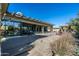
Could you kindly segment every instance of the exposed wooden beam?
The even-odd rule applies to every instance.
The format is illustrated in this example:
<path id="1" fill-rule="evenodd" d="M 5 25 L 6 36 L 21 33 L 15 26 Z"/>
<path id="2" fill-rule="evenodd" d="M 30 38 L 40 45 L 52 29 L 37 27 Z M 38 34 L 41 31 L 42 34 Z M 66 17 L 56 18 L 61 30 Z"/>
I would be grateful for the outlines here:
<path id="1" fill-rule="evenodd" d="M 1 14 L 3 18 L 4 13 L 8 12 L 7 11 L 8 5 L 8 3 L 2 3 L 1 6 Z"/>
<path id="2" fill-rule="evenodd" d="M 44 26 L 51 26 L 48 24 L 36 21 L 30 20 L 27 18 L 17 17 L 13 15 L 6 13 L 6 16 L 12 19 L 12 18 L 18 20 L 19 21 L 23 21 L 25 23 L 34 24 Z"/>
<path id="3" fill-rule="evenodd" d="M 1 4 L 2 6 L 2 12 L 1 10 L 2 14 L 2 18 L 5 12 L 6 14 L 6 16 L 11 18 L 18 19 L 22 21 L 27 21 L 24 23 L 28 23 L 27 22 L 31 24 L 41 25 L 46 26 L 52 26 L 52 25 L 44 22 L 40 22 L 35 20 L 30 20 L 27 18 L 17 17 L 8 13 L 7 8 L 8 10 L 8 5 L 10 4 L 7 3 L 3 3 Z"/>

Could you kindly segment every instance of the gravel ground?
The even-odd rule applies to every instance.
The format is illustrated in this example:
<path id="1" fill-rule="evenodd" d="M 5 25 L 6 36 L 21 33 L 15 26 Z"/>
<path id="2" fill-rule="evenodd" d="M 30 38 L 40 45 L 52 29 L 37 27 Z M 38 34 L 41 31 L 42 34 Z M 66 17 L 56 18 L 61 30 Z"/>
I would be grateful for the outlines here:
<path id="1" fill-rule="evenodd" d="M 44 34 L 41 35 L 48 35 L 48 37 L 45 37 L 40 39 L 40 38 L 31 44 L 35 46 L 31 51 L 30 50 L 28 56 L 52 56 L 53 55 L 52 52 L 51 43 L 52 43 L 60 37 L 61 36 L 54 34 L 56 33 L 48 33 Z"/>

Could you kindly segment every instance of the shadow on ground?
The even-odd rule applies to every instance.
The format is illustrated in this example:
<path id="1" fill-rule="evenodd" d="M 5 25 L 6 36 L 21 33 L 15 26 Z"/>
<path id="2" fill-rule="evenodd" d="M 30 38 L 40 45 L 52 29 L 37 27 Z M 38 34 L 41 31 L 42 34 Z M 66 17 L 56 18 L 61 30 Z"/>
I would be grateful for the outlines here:
<path id="1" fill-rule="evenodd" d="M 1 43 L 1 55 L 3 56 L 7 56 L 20 55 L 24 56 L 28 54 L 29 53 L 25 53 L 27 52 L 29 48 L 34 47 L 30 45 L 30 44 L 40 38 L 43 38 L 48 36 L 40 35 L 27 35 L 25 36 L 21 36 L 17 37 L 7 38 L 7 40 L 5 40 L 5 41 Z"/>

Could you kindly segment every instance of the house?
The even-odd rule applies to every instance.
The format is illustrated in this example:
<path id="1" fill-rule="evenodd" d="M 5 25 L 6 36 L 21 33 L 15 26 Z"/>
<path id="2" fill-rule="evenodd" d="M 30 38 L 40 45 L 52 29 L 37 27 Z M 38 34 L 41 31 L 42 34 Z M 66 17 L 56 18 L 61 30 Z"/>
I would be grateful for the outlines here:
<path id="1" fill-rule="evenodd" d="M 53 25 L 45 22 L 43 22 L 39 20 L 34 19 L 25 17 L 23 17 L 24 15 L 20 12 L 14 13 L 16 14 L 11 13 L 8 11 L 6 10 L 8 9 L 10 4 L 6 3 L 2 3 L 2 15 L 1 13 L 2 17 L 1 22 L 5 24 L 5 26 L 4 30 L 8 30 L 6 29 L 8 25 L 8 28 L 10 26 L 14 27 L 12 28 L 18 27 L 20 29 L 17 31 L 21 31 L 19 32 L 23 31 L 23 32 L 27 31 L 40 32 L 42 33 L 47 32 L 51 32 L 53 27 Z M 10 23 L 8 24 L 6 23 Z M 17 26 L 16 25 L 17 23 Z M 14 32 L 14 31 L 13 30 L 13 32 Z M 11 25 L 10 24 L 11 23 Z"/>

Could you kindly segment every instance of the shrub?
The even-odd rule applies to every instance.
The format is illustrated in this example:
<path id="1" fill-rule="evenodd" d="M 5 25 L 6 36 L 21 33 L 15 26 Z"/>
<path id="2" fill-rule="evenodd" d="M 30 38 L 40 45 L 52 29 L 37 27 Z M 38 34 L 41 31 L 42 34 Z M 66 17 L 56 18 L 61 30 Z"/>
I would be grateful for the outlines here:
<path id="1" fill-rule="evenodd" d="M 2 36 L 0 36 L 0 43 L 1 45 L 1 40 Z"/>
<path id="2" fill-rule="evenodd" d="M 54 54 L 61 55 L 63 56 L 64 55 L 72 55 L 76 52 L 75 51 L 76 46 L 74 38 L 70 33 L 64 33 L 60 38 L 53 43 L 51 44 L 52 48 L 52 50 L 56 53 Z"/>

